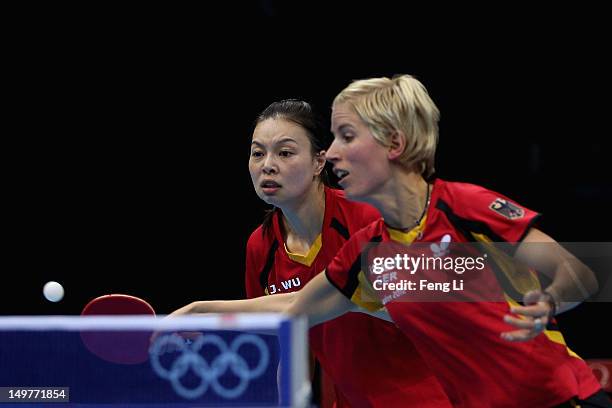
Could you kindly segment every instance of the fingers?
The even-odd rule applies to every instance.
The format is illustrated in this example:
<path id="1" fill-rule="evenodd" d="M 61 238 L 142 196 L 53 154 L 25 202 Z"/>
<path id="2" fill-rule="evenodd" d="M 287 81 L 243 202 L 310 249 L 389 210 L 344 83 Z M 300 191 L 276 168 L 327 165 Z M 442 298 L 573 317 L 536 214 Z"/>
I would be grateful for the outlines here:
<path id="1" fill-rule="evenodd" d="M 507 315 L 503 318 L 505 322 L 520 329 L 515 331 L 505 332 L 501 333 L 501 338 L 508 341 L 517 342 L 530 340 L 536 337 L 544 331 L 547 321 L 547 317 L 531 319 L 522 319 Z"/>
<path id="2" fill-rule="evenodd" d="M 187 340 L 188 340 L 188 343 L 191 343 L 195 341 L 202 336 L 203 336 L 203 332 L 189 331 L 182 331 L 177 333 L 178 335 Z"/>
<path id="3" fill-rule="evenodd" d="M 544 315 L 548 316 L 549 320 L 555 315 L 556 310 L 555 302 L 550 293 L 539 291 L 530 291 L 524 295 L 523 301 L 526 306 L 517 306 L 510 309 L 515 313 L 528 315 L 538 317 L 536 316 Z M 532 308 L 538 305 L 538 308 Z M 534 314 L 530 314 L 528 313 L 536 313 Z"/>
<path id="4" fill-rule="evenodd" d="M 173 353 L 182 349 L 186 346 L 188 347 L 203 336 L 203 332 L 183 331 L 181 332 L 176 332 L 172 333 L 164 332 L 155 332 L 150 339 L 150 344 L 153 345 L 159 338 L 163 343 L 158 349 L 160 354 Z M 162 338 L 172 336 L 172 340 L 168 341 L 164 341 Z"/>
<path id="5" fill-rule="evenodd" d="M 532 317 L 545 316 L 549 314 L 550 309 L 546 303 L 541 302 L 534 305 L 526 306 L 514 306 L 510 308 L 510 311 L 515 314 Z"/>
<path id="6" fill-rule="evenodd" d="M 526 293 L 523 298 L 523 303 L 527 305 L 531 305 L 536 303 L 539 302 L 542 295 L 542 292 L 534 290 L 533 290 Z"/>
<path id="7" fill-rule="evenodd" d="M 519 318 L 509 315 L 504 315 L 504 321 L 509 324 L 518 328 L 532 330 L 540 332 L 543 331 L 548 323 L 548 319 L 546 316 L 538 317 L 534 319 L 529 319 Z"/>
<path id="8" fill-rule="evenodd" d="M 162 333 L 164 332 L 158 334 L 155 341 L 152 345 L 150 350 L 154 350 L 155 353 L 160 356 L 166 354 L 175 353 L 181 350 L 184 350 L 185 346 L 188 346 L 185 339 L 181 337 L 178 333 Z"/>
<path id="9" fill-rule="evenodd" d="M 514 342 L 518 342 L 527 341 L 532 339 L 538 336 L 542 332 L 536 332 L 532 330 L 515 330 L 517 331 L 505 332 L 501 334 L 501 338 L 507 341 Z"/>
<path id="10" fill-rule="evenodd" d="M 527 341 L 534 338 L 544 331 L 549 321 L 551 310 L 550 305 L 546 302 L 540 301 L 541 296 L 541 292 L 532 291 L 525 295 L 524 299 L 526 306 L 514 306 L 510 308 L 511 312 L 519 316 L 505 315 L 503 320 L 510 325 L 520 329 L 502 333 L 501 338 L 508 341 Z"/>

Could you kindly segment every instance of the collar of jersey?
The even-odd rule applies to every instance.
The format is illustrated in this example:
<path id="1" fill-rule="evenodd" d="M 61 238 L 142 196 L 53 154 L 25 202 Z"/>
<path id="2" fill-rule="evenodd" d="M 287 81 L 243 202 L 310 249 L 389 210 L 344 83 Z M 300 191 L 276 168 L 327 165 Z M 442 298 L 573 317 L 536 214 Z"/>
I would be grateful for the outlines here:
<path id="1" fill-rule="evenodd" d="M 319 234 L 309 249 L 307 254 L 304 255 L 290 252 L 287 247 L 285 243 L 283 243 L 285 251 L 288 257 L 292 260 L 299 263 L 310 267 L 318 254 L 321 248 L 322 244 L 322 234 Z"/>
<path id="2" fill-rule="evenodd" d="M 394 241 L 405 244 L 409 244 L 413 242 L 418 238 L 420 233 L 424 231 L 425 226 L 427 217 L 428 215 L 424 216 L 419 225 L 410 230 L 406 232 L 399 230 L 386 226 L 388 232 L 391 239 Z"/>
<path id="3" fill-rule="evenodd" d="M 322 246 L 322 233 L 320 233 L 308 251 L 306 255 L 299 254 L 290 252 L 287 248 L 282 235 L 280 225 L 280 217 L 282 216 L 280 211 L 277 210 L 273 218 L 273 227 L 276 238 L 281 242 L 288 257 L 293 261 L 307 266 L 311 266 L 319 252 Z M 323 231 L 325 231 L 331 223 L 332 215 L 335 211 L 336 201 L 334 193 L 329 187 L 325 186 L 324 188 L 325 194 L 325 205 L 323 225 Z"/>

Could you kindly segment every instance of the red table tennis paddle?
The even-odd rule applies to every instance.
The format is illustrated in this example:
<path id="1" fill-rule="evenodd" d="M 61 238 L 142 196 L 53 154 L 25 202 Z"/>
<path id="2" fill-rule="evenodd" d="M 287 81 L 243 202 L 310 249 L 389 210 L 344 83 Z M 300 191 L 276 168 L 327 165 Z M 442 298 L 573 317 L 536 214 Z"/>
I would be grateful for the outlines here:
<path id="1" fill-rule="evenodd" d="M 81 331 L 81 338 L 86 348 L 95 355 L 106 361 L 119 364 L 137 364 L 145 362 L 149 356 L 148 351 L 152 330 L 116 331 L 97 331 Z M 90 301 L 81 312 L 81 316 L 104 315 L 144 315 L 155 316 L 155 312 L 151 305 L 142 299 L 134 296 L 122 294 L 111 294 L 98 297 Z"/>

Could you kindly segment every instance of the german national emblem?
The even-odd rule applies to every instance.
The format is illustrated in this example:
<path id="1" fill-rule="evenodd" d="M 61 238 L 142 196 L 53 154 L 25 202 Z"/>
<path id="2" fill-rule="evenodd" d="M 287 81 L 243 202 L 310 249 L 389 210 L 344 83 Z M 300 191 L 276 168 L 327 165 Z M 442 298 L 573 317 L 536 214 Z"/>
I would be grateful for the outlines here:
<path id="1" fill-rule="evenodd" d="M 507 218 L 512 220 L 522 218 L 524 215 L 524 210 L 516 205 L 504 199 L 500 198 L 496 198 L 490 205 L 489 208 Z"/>

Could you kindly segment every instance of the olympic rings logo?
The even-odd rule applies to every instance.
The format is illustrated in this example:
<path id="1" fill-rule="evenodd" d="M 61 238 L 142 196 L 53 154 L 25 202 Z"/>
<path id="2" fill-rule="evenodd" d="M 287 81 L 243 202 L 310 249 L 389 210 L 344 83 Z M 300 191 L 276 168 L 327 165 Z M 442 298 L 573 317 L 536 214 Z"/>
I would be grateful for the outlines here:
<path id="1" fill-rule="evenodd" d="M 159 336 L 149 350 L 151 364 L 155 372 L 162 378 L 170 381 L 175 392 L 184 398 L 191 399 L 198 398 L 206 392 L 210 386 L 221 398 L 232 399 L 241 396 L 247 388 L 250 381 L 262 375 L 265 371 L 269 364 L 270 354 L 265 342 L 261 338 L 251 334 L 240 334 L 228 345 L 220 336 L 209 334 L 201 336 L 191 344 L 186 344 L 184 339 L 176 334 Z M 250 344 L 257 349 L 259 356 L 258 361 L 254 368 L 249 367 L 247 362 L 238 352 L 241 347 Z M 168 346 L 175 349 L 180 355 L 166 368 L 162 363 L 160 357 Z M 200 378 L 198 387 L 188 388 L 181 383 L 181 378 L 185 376 L 190 369 Z M 240 380 L 234 387 L 225 387 L 219 381 L 220 377 L 224 375 L 228 369 Z M 199 352 L 205 346 L 218 348 L 219 353 L 209 364 Z"/>

